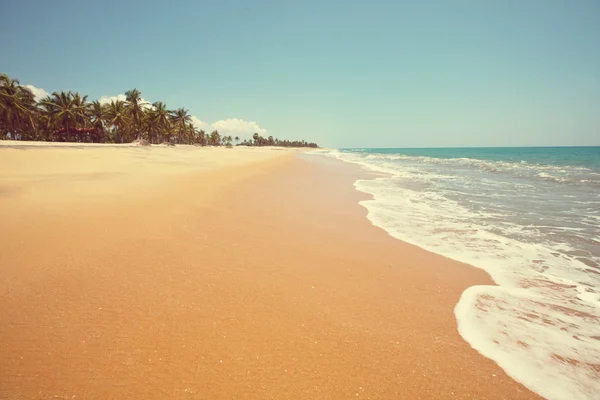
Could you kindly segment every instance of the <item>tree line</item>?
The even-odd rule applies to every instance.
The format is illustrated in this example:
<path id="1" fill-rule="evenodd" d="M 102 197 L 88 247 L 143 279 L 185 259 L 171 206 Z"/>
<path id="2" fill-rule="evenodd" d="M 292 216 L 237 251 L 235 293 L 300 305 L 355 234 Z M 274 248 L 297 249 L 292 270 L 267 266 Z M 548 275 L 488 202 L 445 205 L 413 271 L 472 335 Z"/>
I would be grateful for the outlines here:
<path id="1" fill-rule="evenodd" d="M 0 140 L 15 140 L 96 143 L 129 143 L 136 140 L 142 140 L 152 144 L 166 143 L 171 144 L 192 144 L 206 146 L 230 145 L 234 142 L 239 145 L 258 146 L 317 147 L 316 143 L 275 139 L 271 136 L 263 138 L 256 132 L 252 138 L 240 142 L 239 136 L 222 135 L 216 130 L 209 133 L 195 127 L 188 111 L 184 108 L 169 110 L 164 103 L 159 101 L 151 104 L 143 100 L 139 90 L 133 89 L 126 92 L 124 101 L 115 99 L 103 105 L 98 101 L 88 101 L 86 96 L 82 96 L 76 92 L 55 92 L 38 102 L 30 89 L 21 85 L 18 80 L 9 78 L 6 74 L 0 74 Z"/>
<path id="2" fill-rule="evenodd" d="M 303 140 L 299 141 L 295 140 L 280 140 L 272 136 L 268 136 L 268 138 L 261 137 L 258 133 L 254 133 L 252 140 L 247 139 L 241 142 L 240 145 L 249 146 L 270 146 L 293 147 L 307 147 L 316 148 L 319 146 L 315 143 L 307 142 Z"/>

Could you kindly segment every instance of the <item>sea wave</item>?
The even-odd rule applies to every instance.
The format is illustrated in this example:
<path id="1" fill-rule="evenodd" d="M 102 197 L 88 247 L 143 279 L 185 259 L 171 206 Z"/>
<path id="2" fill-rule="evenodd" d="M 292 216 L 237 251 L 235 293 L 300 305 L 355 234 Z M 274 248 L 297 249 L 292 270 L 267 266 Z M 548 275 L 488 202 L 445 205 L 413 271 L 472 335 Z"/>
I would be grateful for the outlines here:
<path id="1" fill-rule="evenodd" d="M 577 181 L 575 180 L 559 176 L 556 176 L 543 172 L 536 175 L 541 178 L 546 180 L 550 180 L 558 183 L 573 182 Z"/>
<path id="2" fill-rule="evenodd" d="M 355 181 L 356 189 L 372 195 L 373 199 L 360 202 L 368 211 L 368 219 L 396 238 L 450 258 L 484 269 L 499 286 L 473 286 L 463 293 L 455 311 L 459 333 L 472 347 L 501 366 L 508 374 L 542 396 L 559 400 L 596 399 L 600 389 L 600 277 L 597 272 L 600 256 L 589 253 L 598 243 L 593 236 L 600 216 L 594 199 L 582 198 L 589 190 L 561 192 L 545 184 L 560 185 L 577 182 L 577 175 L 593 176 L 593 171 L 579 166 L 555 166 L 520 162 L 491 161 L 468 158 L 451 159 L 393 154 L 362 154 L 333 151 L 325 155 L 361 165 L 379 176 L 375 179 Z M 522 225 L 516 217 L 521 214 L 540 222 Z M 500 178 L 498 174 L 526 177 L 527 181 Z M 548 201 L 555 195 L 572 206 L 559 206 L 557 201 Z M 590 203 L 589 209 L 568 207 L 586 207 L 577 203 Z M 514 202 L 512 198 L 522 198 L 521 202 Z"/>
<path id="3" fill-rule="evenodd" d="M 397 154 L 370 154 L 363 151 L 345 151 L 333 150 L 329 155 L 343 160 L 362 164 L 368 168 L 372 167 L 373 161 L 386 162 L 402 161 L 410 165 L 435 165 L 440 166 L 473 168 L 496 174 L 509 174 L 521 177 L 535 177 L 545 180 L 550 180 L 561 183 L 585 183 L 600 183 L 600 174 L 589 168 L 575 165 L 554 165 L 528 162 L 523 160 L 515 161 L 496 161 L 473 158 L 443 158 L 424 156 L 417 156 Z"/>

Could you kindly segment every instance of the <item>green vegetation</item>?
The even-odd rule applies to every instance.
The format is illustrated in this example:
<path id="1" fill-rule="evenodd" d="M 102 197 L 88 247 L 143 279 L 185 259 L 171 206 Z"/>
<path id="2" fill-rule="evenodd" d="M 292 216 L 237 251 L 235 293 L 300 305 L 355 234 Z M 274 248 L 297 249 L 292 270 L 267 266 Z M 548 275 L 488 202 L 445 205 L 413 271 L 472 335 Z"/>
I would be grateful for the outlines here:
<path id="1" fill-rule="evenodd" d="M 255 133 L 252 140 L 246 140 L 240 143 L 240 137 L 223 136 L 216 130 L 209 134 L 202 130 L 198 130 L 192 123 L 192 118 L 186 109 L 168 110 L 163 102 L 148 103 L 143 101 L 139 90 L 133 89 L 125 93 L 125 101 L 113 100 L 107 104 L 101 104 L 97 101 L 89 102 L 86 96 L 71 92 L 56 92 L 36 103 L 33 93 L 28 88 L 21 86 L 18 80 L 9 78 L 6 74 L 0 74 L 0 140 L 15 140 L 92 143 L 127 143 L 137 140 L 143 140 L 153 144 L 159 143 L 209 145 L 214 146 L 224 145 L 231 146 L 233 141 L 238 145 L 264 146 L 317 147 L 316 143 L 273 139 L 272 135 L 266 139 Z"/>
<path id="2" fill-rule="evenodd" d="M 239 145 L 250 146 L 271 146 L 294 147 L 307 147 L 316 148 L 319 146 L 315 143 L 310 143 L 303 140 L 301 141 L 280 140 L 271 136 L 267 138 L 261 137 L 258 133 L 254 133 L 252 140 L 245 140 Z M 238 136 L 235 140 L 239 141 Z"/>

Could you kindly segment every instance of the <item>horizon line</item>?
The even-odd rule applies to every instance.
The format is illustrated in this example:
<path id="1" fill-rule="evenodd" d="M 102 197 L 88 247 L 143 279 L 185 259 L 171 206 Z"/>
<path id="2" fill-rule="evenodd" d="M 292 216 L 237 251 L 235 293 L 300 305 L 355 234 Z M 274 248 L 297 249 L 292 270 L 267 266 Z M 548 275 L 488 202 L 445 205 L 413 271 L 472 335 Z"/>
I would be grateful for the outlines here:
<path id="1" fill-rule="evenodd" d="M 357 146 L 347 147 L 337 147 L 337 149 L 344 149 L 342 150 L 351 149 L 467 149 L 478 148 L 482 149 L 495 148 L 569 148 L 592 147 L 600 147 L 600 143 L 595 145 L 535 145 L 513 146 L 442 146 L 420 147 L 419 146 L 413 147 L 361 147 Z"/>

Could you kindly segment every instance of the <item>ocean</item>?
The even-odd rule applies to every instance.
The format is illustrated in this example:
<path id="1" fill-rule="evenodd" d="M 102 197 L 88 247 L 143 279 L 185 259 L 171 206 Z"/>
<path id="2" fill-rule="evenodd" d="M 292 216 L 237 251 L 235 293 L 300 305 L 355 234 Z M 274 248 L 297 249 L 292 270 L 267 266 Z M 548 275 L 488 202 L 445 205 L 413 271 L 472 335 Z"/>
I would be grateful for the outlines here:
<path id="1" fill-rule="evenodd" d="M 494 361 L 515 379 L 546 398 L 563 400 L 600 399 L 600 147 L 527 147 L 520 148 L 353 149 L 321 150 L 321 154 L 360 165 L 375 174 L 375 178 L 355 181 L 355 189 L 372 195 L 373 199 L 360 202 L 368 211 L 368 219 L 394 237 L 455 260 L 486 270 L 498 286 L 475 286 L 466 290 L 455 308 L 458 331 L 475 350 Z"/>

